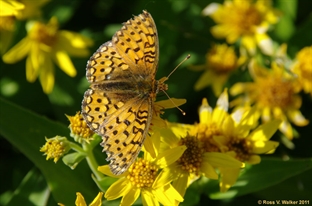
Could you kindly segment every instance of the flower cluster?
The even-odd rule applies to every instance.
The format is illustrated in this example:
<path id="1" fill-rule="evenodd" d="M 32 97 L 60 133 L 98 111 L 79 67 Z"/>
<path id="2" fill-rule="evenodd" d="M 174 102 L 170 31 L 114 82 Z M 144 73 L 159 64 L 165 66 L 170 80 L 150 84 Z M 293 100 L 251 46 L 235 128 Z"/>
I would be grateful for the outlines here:
<path id="1" fill-rule="evenodd" d="M 253 164 L 258 164 L 261 160 L 259 154 L 265 154 L 274 152 L 279 142 L 270 141 L 270 139 L 277 129 L 281 121 L 277 120 L 273 120 L 263 125 L 255 127 L 254 117 L 255 110 L 243 111 L 239 110 L 231 114 L 228 113 L 229 105 L 227 89 L 220 96 L 214 109 L 208 104 L 207 99 L 204 98 L 201 106 L 199 110 L 199 122 L 192 125 L 168 122 L 158 119 L 157 114 L 161 113 L 161 110 L 155 110 L 156 116 L 151 123 L 150 134 L 144 144 L 143 157 L 139 157 L 130 167 L 125 173 L 117 176 L 112 173 L 108 165 L 98 166 L 98 171 L 105 175 L 114 179 L 119 178 L 105 192 L 104 197 L 108 200 L 113 200 L 122 197 L 120 205 L 132 205 L 141 195 L 142 205 L 177 205 L 184 200 L 183 198 L 188 187 L 202 176 L 210 179 L 219 181 L 220 191 L 225 192 L 235 183 L 240 173 L 240 170 L 244 168 L 246 163 Z M 85 146 L 79 150 L 77 145 L 70 143 L 71 149 L 77 150 L 77 153 L 68 154 L 63 157 L 63 162 L 72 167 L 77 165 L 81 160 L 79 157 L 84 154 L 83 158 L 93 159 Z M 75 136 L 83 136 L 87 133 L 81 130 L 86 130 L 83 118 L 78 114 L 73 117 L 68 117 L 71 122 L 70 128 L 72 133 L 74 133 L 75 140 L 80 139 Z M 172 107 L 172 103 L 169 99 L 155 104 L 155 108 L 159 108 L 163 109 Z M 47 153 L 49 157 L 53 154 L 52 148 L 47 152 L 47 147 L 54 138 L 47 141 L 47 144 L 40 150 Z M 98 173 L 98 184 L 102 184 L 99 180 L 104 177 Z M 94 170 L 97 164 L 95 161 L 90 167 Z M 85 141 L 77 141 L 84 145 L 90 145 Z M 175 99 L 175 103 L 180 102 Z"/>
<path id="2" fill-rule="evenodd" d="M 261 121 L 265 123 L 271 120 L 277 119 L 282 121 L 279 128 L 283 135 L 284 142 L 291 140 L 299 135 L 291 124 L 301 127 L 308 125 L 309 122 L 300 111 L 302 100 L 300 93 L 302 91 L 311 94 L 311 90 L 312 86 L 311 81 L 312 70 L 311 53 L 311 47 L 306 47 L 298 52 L 295 59 L 291 59 L 287 54 L 287 47 L 286 43 L 279 45 L 266 33 L 278 23 L 283 13 L 274 8 L 272 0 L 225 0 L 224 4 L 212 3 L 203 9 L 202 14 L 211 17 L 214 21 L 217 24 L 211 28 L 211 32 L 214 37 L 222 39 L 225 38 L 226 42 L 230 45 L 226 56 L 224 52 L 216 52 L 216 46 L 213 46 L 206 55 L 207 62 L 207 66 L 190 66 L 192 70 L 200 68 L 206 70 L 195 85 L 195 89 L 200 89 L 211 84 L 214 93 L 218 94 L 225 85 L 230 88 L 230 94 L 236 98 L 230 104 L 231 107 L 235 107 L 236 110 L 243 109 L 256 108 L 255 117 L 260 117 Z M 237 68 L 243 68 L 246 66 L 249 70 L 249 77 L 245 78 L 237 79 L 229 86 L 228 80 L 231 76 L 230 71 Z M 239 53 L 238 58 L 234 52 L 230 56 L 230 49 L 234 46 L 238 46 Z M 227 72 L 217 72 L 224 71 L 224 64 L 229 65 Z M 215 65 L 216 56 L 220 63 Z M 226 43 L 217 47 L 226 47 Z M 237 75 L 239 71 L 235 70 Z"/>

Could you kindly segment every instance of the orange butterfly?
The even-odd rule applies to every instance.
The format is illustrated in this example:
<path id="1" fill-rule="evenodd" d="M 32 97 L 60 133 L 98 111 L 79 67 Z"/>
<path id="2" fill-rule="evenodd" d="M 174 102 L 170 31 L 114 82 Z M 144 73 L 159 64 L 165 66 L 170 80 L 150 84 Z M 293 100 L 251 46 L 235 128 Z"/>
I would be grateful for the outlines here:
<path id="1" fill-rule="evenodd" d="M 143 11 L 143 13 L 129 20 L 123 24 L 122 28 L 115 33 L 111 40 L 100 46 L 87 63 L 86 75 L 87 79 L 91 84 L 89 89 L 85 92 L 82 104 L 82 114 L 89 127 L 103 138 L 102 146 L 107 154 L 107 161 L 110 161 L 110 169 L 116 175 L 124 173 L 134 161 L 140 152 L 143 143 L 147 135 L 152 118 L 155 98 L 158 92 L 167 90 L 168 86 L 164 82 L 167 78 L 156 81 L 155 76 L 158 67 L 159 51 L 158 38 L 156 26 L 152 17 L 147 11 Z"/>

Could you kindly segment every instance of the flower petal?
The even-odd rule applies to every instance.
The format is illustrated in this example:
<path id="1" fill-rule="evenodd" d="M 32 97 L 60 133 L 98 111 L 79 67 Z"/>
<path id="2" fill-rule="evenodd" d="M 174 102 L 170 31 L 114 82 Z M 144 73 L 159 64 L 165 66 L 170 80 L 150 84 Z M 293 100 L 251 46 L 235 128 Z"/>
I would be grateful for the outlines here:
<path id="1" fill-rule="evenodd" d="M 220 128 L 221 128 L 226 117 L 230 115 L 226 112 L 226 111 L 219 107 L 217 107 L 213 110 L 212 115 L 212 122 L 216 123 L 216 125 Z"/>
<path id="2" fill-rule="evenodd" d="M 261 161 L 261 159 L 259 155 L 251 155 L 247 161 L 246 162 L 250 164 L 259 164 Z"/>
<path id="3" fill-rule="evenodd" d="M 199 109 L 199 117 L 200 123 L 204 123 L 203 124 L 210 122 L 208 121 L 211 121 L 212 112 L 212 108 L 210 107 L 206 98 L 203 98 L 202 103 L 202 104 Z"/>
<path id="4" fill-rule="evenodd" d="M 238 131 L 235 131 L 235 125 L 234 121 L 231 116 L 226 116 L 224 120 L 222 125 L 221 126 L 224 133 L 224 135 L 229 137 L 235 135 L 235 133 Z"/>
<path id="5" fill-rule="evenodd" d="M 201 171 L 207 178 L 212 179 L 218 179 L 218 175 L 214 168 L 212 166 L 208 161 L 204 161 L 201 163 L 201 167 L 200 169 Z"/>
<path id="6" fill-rule="evenodd" d="M 207 16 L 209 16 L 216 12 L 221 6 L 221 4 L 217 3 L 211 3 L 203 9 L 202 14 L 202 15 Z"/>
<path id="7" fill-rule="evenodd" d="M 18 11 L 24 9 L 25 7 L 25 5 L 19 2 L 15 1 L 1 1 L 0 12 L 2 17 L 3 16 L 8 16 L 17 15 Z"/>
<path id="8" fill-rule="evenodd" d="M 277 147 L 278 147 L 279 143 L 275 141 L 266 141 L 264 142 L 260 141 L 256 141 L 258 142 L 253 142 L 252 153 L 259 154 L 269 154 L 274 152 Z"/>
<path id="9" fill-rule="evenodd" d="M 211 77 L 210 79 L 211 74 L 210 70 L 208 70 L 204 72 L 197 81 L 194 86 L 195 90 L 198 91 L 206 87 L 210 84 L 211 84 Z"/>
<path id="10" fill-rule="evenodd" d="M 261 34 L 256 34 L 256 40 L 258 44 L 259 47 L 264 54 L 268 55 L 272 55 L 273 53 L 273 43 L 272 39 L 266 34 L 265 33 Z"/>
<path id="11" fill-rule="evenodd" d="M 106 192 L 104 197 L 108 200 L 111 200 L 116 199 L 122 196 L 129 194 L 129 193 L 132 188 L 131 183 L 125 178 L 121 178 L 115 182 L 110 186 Z"/>
<path id="12" fill-rule="evenodd" d="M 254 36 L 243 36 L 242 39 L 242 43 L 244 47 L 248 50 L 251 55 L 254 55 L 256 51 L 256 43 L 254 38 L 252 37 Z"/>
<path id="13" fill-rule="evenodd" d="M 214 167 L 235 168 L 240 168 L 242 165 L 243 164 L 239 161 L 228 155 L 220 153 L 214 152 L 203 153 L 203 160 L 208 162 L 209 163 Z"/>
<path id="14" fill-rule="evenodd" d="M 55 55 L 55 59 L 56 63 L 60 68 L 62 70 L 68 75 L 71 77 L 77 76 L 76 75 L 76 70 L 70 58 L 66 52 L 62 50 L 57 50 L 54 55 Z"/>
<path id="15" fill-rule="evenodd" d="M 161 168 L 164 168 L 168 166 L 179 159 L 187 148 L 186 147 L 184 144 L 183 146 L 179 146 L 165 151 L 159 154 L 156 159 L 155 163 Z"/>
<path id="16" fill-rule="evenodd" d="M 231 87 L 229 91 L 232 96 L 234 96 L 245 92 L 245 91 L 249 86 L 249 84 L 247 83 L 237 83 L 235 84 Z"/>
<path id="17" fill-rule="evenodd" d="M 152 137 L 147 135 L 147 136 L 143 144 L 144 146 L 143 150 L 148 151 L 143 154 L 148 153 L 153 159 L 156 158 L 156 154 L 157 150 L 155 148 L 155 144 L 154 146 L 153 140 L 159 139 L 161 138 L 153 138 L 152 140 Z"/>
<path id="18" fill-rule="evenodd" d="M 286 120 L 285 120 L 280 124 L 279 129 L 288 139 L 292 140 L 293 138 L 293 133 L 291 124 Z"/>
<path id="19" fill-rule="evenodd" d="M 155 206 L 159 206 L 159 203 L 150 191 L 146 190 L 142 190 L 141 195 L 142 202 L 144 206 L 151 206 L 149 205 Z"/>
<path id="20" fill-rule="evenodd" d="M 182 196 L 170 185 L 172 184 L 169 184 L 163 187 L 157 188 L 159 189 L 152 190 L 153 195 L 154 195 L 159 202 L 164 205 L 175 205 L 176 203 L 175 201 L 181 202 L 184 200 Z"/>
<path id="21" fill-rule="evenodd" d="M 137 200 L 140 195 L 141 190 L 136 188 L 137 187 L 130 187 L 130 190 L 128 191 L 126 195 L 125 194 L 121 201 L 120 206 L 126 206 L 133 205 L 133 203 Z"/>
<path id="22" fill-rule="evenodd" d="M 46 94 L 50 94 L 48 93 L 52 92 L 54 85 L 54 67 L 52 61 L 48 55 L 46 55 L 48 54 L 44 55 L 44 63 L 45 61 L 44 69 L 41 69 L 39 76 L 40 80 L 43 90 Z"/>
<path id="23" fill-rule="evenodd" d="M 164 168 L 154 181 L 152 188 L 158 188 L 163 186 L 171 182 L 175 179 L 177 178 L 178 172 L 177 172 L 179 168 L 176 163 L 169 166 L 171 167 Z"/>
<path id="24" fill-rule="evenodd" d="M 235 33 L 230 33 L 227 26 L 221 25 L 215 25 L 217 26 L 213 26 L 210 30 L 213 36 L 220 39 L 223 38 L 227 37 L 227 39 L 226 39 L 229 44 L 231 44 L 235 42 L 239 37 L 240 36 L 233 34 Z M 231 36 L 230 37 L 227 35 L 231 34 Z"/>
<path id="25" fill-rule="evenodd" d="M 103 192 L 99 192 L 97 196 L 95 198 L 89 205 L 90 206 L 102 206 L 102 202 Z"/>
<path id="26" fill-rule="evenodd" d="M 100 166 L 98 167 L 98 171 L 99 171 L 104 174 L 108 176 L 118 178 L 123 177 L 129 174 L 128 173 L 127 171 L 121 175 L 114 175 L 111 171 L 109 167 L 109 165 L 102 165 L 104 166 Z"/>
<path id="27" fill-rule="evenodd" d="M 77 192 L 76 195 L 77 197 L 76 198 L 75 205 L 78 206 L 87 206 L 87 205 L 84 198 L 80 192 Z"/>
<path id="28" fill-rule="evenodd" d="M 226 87 L 223 92 L 219 97 L 216 104 L 217 106 L 225 111 L 228 111 L 229 105 L 229 101 L 227 89 Z"/>
<path id="29" fill-rule="evenodd" d="M 179 192 L 182 197 L 184 196 L 188 185 L 189 177 L 187 173 L 183 172 L 181 172 L 178 176 L 178 177 L 175 181 L 174 180 L 172 184 L 175 189 Z"/>
<path id="30" fill-rule="evenodd" d="M 221 175 L 220 186 L 220 190 L 221 192 L 225 192 L 233 185 L 234 185 L 239 175 L 240 171 L 240 169 L 236 168 L 219 168 Z"/>
<path id="31" fill-rule="evenodd" d="M 78 33 L 73 32 L 64 30 L 58 32 L 58 48 L 64 50 L 70 54 L 71 56 L 82 57 L 89 56 L 90 54 L 89 50 L 86 48 L 93 45 L 93 41 L 89 38 L 82 35 Z"/>
<path id="32" fill-rule="evenodd" d="M 26 60 L 26 78 L 28 82 L 34 82 L 37 78 L 39 74 L 38 70 L 38 66 L 36 69 L 33 65 L 31 60 L 31 56 L 29 56 Z"/>
<path id="33" fill-rule="evenodd" d="M 300 126 L 301 127 L 305 126 L 309 124 L 309 120 L 305 119 L 305 118 L 299 110 L 288 110 L 287 115 L 289 117 L 290 121 L 292 121 L 296 126 Z"/>
<path id="34" fill-rule="evenodd" d="M 24 58 L 29 52 L 31 48 L 31 42 L 29 38 L 27 37 L 26 37 L 23 39 L 13 47 L 6 53 L 3 56 L 3 61 L 8 64 L 12 64 L 17 62 Z"/>
<path id="35" fill-rule="evenodd" d="M 249 136 L 248 139 L 251 139 L 251 141 L 266 141 L 270 139 L 277 130 L 282 121 L 276 119 L 261 125 L 254 130 Z"/>
<path id="36" fill-rule="evenodd" d="M 269 121 L 269 119 L 270 121 L 272 117 L 271 116 L 271 109 L 268 107 L 264 107 L 262 111 L 262 120 L 265 122 Z"/>

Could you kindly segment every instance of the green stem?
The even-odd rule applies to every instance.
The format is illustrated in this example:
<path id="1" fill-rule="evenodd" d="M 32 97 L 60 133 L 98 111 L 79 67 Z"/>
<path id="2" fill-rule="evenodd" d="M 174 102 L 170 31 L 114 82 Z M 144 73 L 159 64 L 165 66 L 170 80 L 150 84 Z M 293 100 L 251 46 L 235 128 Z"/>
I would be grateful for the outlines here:
<path id="1" fill-rule="evenodd" d="M 83 145 L 84 152 L 88 153 L 87 154 L 86 159 L 88 164 L 90 168 L 94 174 L 96 176 L 97 180 L 100 180 L 104 178 L 104 175 L 97 170 L 98 168 L 98 164 L 93 154 L 93 149 L 89 144 L 85 143 L 81 145 Z"/>
<path id="2" fill-rule="evenodd" d="M 77 144 L 70 141 L 68 141 L 71 148 L 72 149 L 80 153 L 85 154 L 86 154 L 86 151 L 81 147 Z"/>

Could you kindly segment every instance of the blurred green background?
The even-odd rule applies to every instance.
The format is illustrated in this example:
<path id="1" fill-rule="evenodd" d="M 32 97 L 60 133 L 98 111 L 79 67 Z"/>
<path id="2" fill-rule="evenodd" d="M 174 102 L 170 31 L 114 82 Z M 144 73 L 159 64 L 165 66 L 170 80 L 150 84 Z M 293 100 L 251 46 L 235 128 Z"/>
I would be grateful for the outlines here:
<path id="1" fill-rule="evenodd" d="M 208 29 L 215 24 L 210 18 L 201 15 L 201 11 L 212 2 L 224 3 L 223 1 L 195 0 L 98 0 L 91 1 L 82 0 L 52 0 L 42 8 L 43 14 L 43 19 L 47 20 L 56 15 L 60 23 L 60 30 L 68 30 L 82 33 L 94 40 L 94 45 L 90 50 L 91 54 L 102 44 L 111 39 L 112 35 L 121 27 L 121 23 L 141 13 L 143 9 L 151 13 L 157 26 L 159 38 L 160 56 L 157 80 L 169 74 L 175 67 L 187 54 L 191 54 L 191 58 L 180 67 L 170 78 L 167 82 L 169 86 L 168 93 L 170 97 L 185 98 L 188 102 L 180 107 L 187 113 L 184 117 L 177 109 L 166 110 L 164 117 L 170 121 L 191 124 L 198 121 L 198 115 L 197 110 L 203 98 L 207 98 L 211 106 L 215 105 L 216 98 L 213 94 L 210 87 L 198 92 L 193 91 L 194 84 L 202 73 L 189 70 L 188 65 L 199 65 L 205 63 L 205 54 L 214 42 L 223 42 L 212 37 Z M 6 202 L 13 195 L 24 193 L 25 197 L 31 194 L 43 201 L 39 204 L 54 205 L 60 201 L 53 198 L 47 188 L 46 177 L 42 176 L 42 166 L 34 163 L 34 158 L 39 158 L 45 162 L 45 157 L 39 152 L 39 148 L 45 143 L 44 137 L 52 137 L 56 135 L 64 135 L 69 136 L 68 121 L 64 114 L 73 115 L 80 110 L 83 94 L 89 85 L 85 78 L 85 67 L 89 57 L 84 58 L 71 58 L 77 70 L 77 75 L 74 79 L 68 76 L 56 67 L 55 74 L 56 83 L 53 92 L 48 95 L 44 94 L 38 80 L 34 83 L 27 82 L 25 75 L 25 59 L 15 64 L 7 65 L 0 59 L 0 80 L 1 92 L 0 117 L 1 121 L 0 152 L 1 181 L 0 188 L 0 204 L 17 205 L 22 199 Z M 301 48 L 312 45 L 312 1 L 300 0 L 280 0 L 274 2 L 275 8 L 282 10 L 284 14 L 281 22 L 269 34 L 277 43 L 288 43 L 288 53 L 292 59 Z M 271 187 L 230 199 L 222 200 L 212 200 L 204 194 L 194 199 L 194 205 L 257 205 L 257 200 L 286 199 L 299 200 L 307 196 L 302 195 L 312 194 L 312 169 L 306 170 L 302 169 L 299 173 Z M 293 140 L 295 147 L 292 151 L 281 144 L 274 156 L 282 157 L 286 155 L 296 159 L 308 159 L 312 157 L 312 128 L 311 123 L 305 127 L 295 127 L 301 137 Z M 83 163 L 76 169 L 83 175 L 81 180 L 89 192 L 85 197 L 88 203 L 96 196 L 98 189 L 90 177 L 91 173 Z M 311 96 L 302 93 L 303 103 L 301 110 L 304 116 L 312 122 Z M 34 147 L 38 153 L 30 157 L 18 148 L 18 141 L 28 144 L 35 142 Z M 19 21 L 17 25 L 17 31 L 14 37 L 13 45 L 26 35 L 25 25 L 27 21 Z M 56 167 L 54 175 L 63 175 L 62 171 L 76 172 L 62 165 L 61 161 L 56 164 L 50 161 L 45 163 Z M 5 137 L 9 129 L 16 130 L 16 135 L 21 135 L 19 140 L 9 140 Z M 233 74 L 227 86 L 237 81 L 239 75 Z M 192 193 L 198 189 L 193 187 L 185 198 L 192 199 Z M 11 88 L 14 92 L 9 95 L 5 95 L 4 88 Z M 68 191 L 73 194 L 70 198 L 73 206 L 76 191 Z M 158 100 L 168 98 L 164 95 L 160 94 Z M 24 205 L 32 205 L 32 202 L 24 202 Z M 27 128 L 30 123 L 34 130 Z M 80 166 L 87 169 L 79 171 Z M 36 120 L 43 118 L 40 123 Z M 58 171 L 58 166 L 63 169 Z M 58 133 L 62 130 L 63 134 Z"/>

